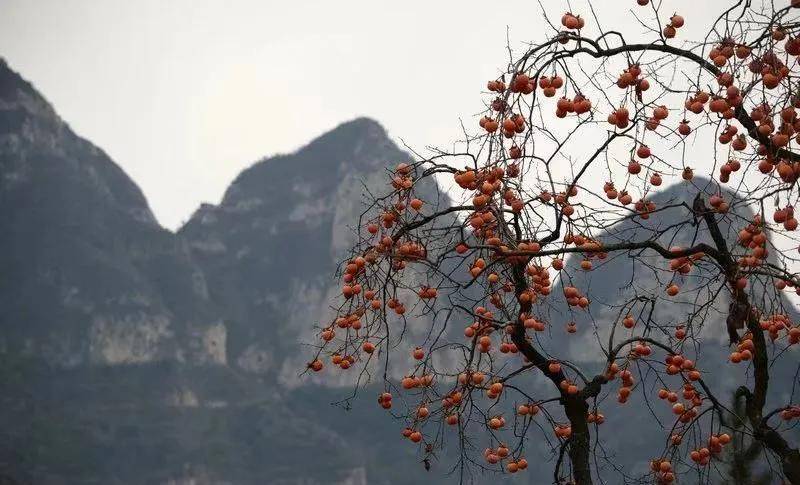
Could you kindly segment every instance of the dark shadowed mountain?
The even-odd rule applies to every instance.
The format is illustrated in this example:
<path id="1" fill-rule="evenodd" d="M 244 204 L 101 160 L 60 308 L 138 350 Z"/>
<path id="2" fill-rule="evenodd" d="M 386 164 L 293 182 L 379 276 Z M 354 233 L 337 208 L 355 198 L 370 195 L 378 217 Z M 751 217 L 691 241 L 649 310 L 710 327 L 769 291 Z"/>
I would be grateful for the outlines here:
<path id="1" fill-rule="evenodd" d="M 346 485 L 458 483 L 458 475 L 446 477 L 455 461 L 444 459 L 425 472 L 416 449 L 398 436 L 403 423 L 394 421 L 374 403 L 375 389 L 367 388 L 354 400 L 352 412 L 331 404 L 353 393 L 347 381 L 321 386 L 298 377 L 308 357 L 302 342 L 310 340 L 313 324 L 328 317 L 331 298 L 339 289 L 331 276 L 355 238 L 351 229 L 362 210 L 363 193 L 385 189 L 386 168 L 411 158 L 393 143 L 379 124 L 363 117 L 340 125 L 294 153 L 261 160 L 237 176 L 219 205 L 202 205 L 177 235 L 159 227 L 137 185 L 97 147 L 76 135 L 37 91 L 0 60 L 0 309 L 0 428 L 0 483 L 71 484 L 132 484 L 207 485 L 216 484 Z M 601 359 L 585 352 L 595 328 L 601 335 L 614 308 L 633 286 L 642 290 L 662 283 L 620 257 L 576 278 L 578 286 L 592 288 L 594 314 L 572 316 L 556 297 L 546 313 L 555 330 L 541 341 L 546 347 L 567 346 L 572 359 L 591 368 Z M 602 434 L 612 448 L 628 450 L 615 460 L 632 470 L 645 464 L 651 451 L 640 445 L 656 434 L 653 417 L 643 404 L 633 399 L 624 412 L 615 413 L 613 397 L 604 406 L 610 429 L 623 431 Z M 533 433 L 530 456 L 536 459 L 528 474 L 514 477 L 514 483 L 549 483 L 553 458 Z M 655 202 L 691 196 L 684 186 L 667 187 Z M 581 332 L 569 340 L 560 331 L 567 318 L 578 321 Z M 432 184 L 422 188 L 428 202 L 449 203 Z M 709 369 L 722 385 L 742 369 Z M 621 225 L 607 238 L 621 237 L 638 227 Z M 726 345 L 712 343 L 702 352 L 727 354 Z M 710 313 L 702 331 L 713 332 L 717 324 Z"/>
<path id="2" fill-rule="evenodd" d="M 43 358 L 50 363 L 66 367 L 94 364 L 140 363 L 170 360 L 225 363 L 224 331 L 220 314 L 209 303 L 203 274 L 191 260 L 187 245 L 157 224 L 139 188 L 127 176 L 103 151 L 76 135 L 35 90 L 2 62 L 0 68 L 0 225 L 4 237 L 0 238 L 0 304 L 2 308 L 0 344 L 5 349 Z"/>
<path id="3" fill-rule="evenodd" d="M 407 159 L 376 122 L 364 118 L 343 124 L 295 153 L 261 161 L 240 175 L 219 206 L 203 206 L 178 235 L 159 227 L 139 189 L 103 151 L 76 135 L 34 88 L 0 61 L 0 275 L 0 395 L 4 438 L 0 444 L 0 476 L 28 483 L 200 483 L 363 484 L 373 474 L 391 477 L 391 469 L 414 463 L 413 452 L 374 459 L 381 440 L 355 439 L 382 423 L 387 441 L 396 439 L 390 424 L 371 405 L 348 425 L 345 412 L 329 404 L 347 396 L 348 389 L 294 391 L 305 360 L 299 339 L 323 315 L 337 259 L 349 244 L 347 225 L 357 213 L 362 181 L 372 183 L 385 164 Z"/>

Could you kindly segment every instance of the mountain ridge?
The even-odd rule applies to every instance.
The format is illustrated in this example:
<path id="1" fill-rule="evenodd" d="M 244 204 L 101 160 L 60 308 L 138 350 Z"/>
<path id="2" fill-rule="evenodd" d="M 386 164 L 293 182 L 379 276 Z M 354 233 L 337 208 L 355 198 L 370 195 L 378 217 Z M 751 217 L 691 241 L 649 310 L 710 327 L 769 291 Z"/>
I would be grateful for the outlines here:
<path id="1" fill-rule="evenodd" d="M 287 485 L 365 485 L 376 473 L 359 442 L 351 446 L 361 451 L 352 457 L 337 444 L 349 441 L 347 431 L 329 426 L 321 416 L 339 412 L 326 404 L 340 399 L 331 390 L 294 398 L 303 357 L 296 349 L 300 338 L 327 309 L 326 300 L 333 290 L 332 269 L 352 234 L 337 221 L 351 220 L 366 173 L 389 159 L 406 158 L 376 121 L 361 117 L 338 126 L 294 153 L 265 159 L 246 170 L 218 206 L 204 205 L 184 228 L 174 233 L 159 226 L 138 186 L 102 150 L 75 134 L 34 87 L 4 63 L 0 66 L 0 251 L 0 404 L 0 424 L 8 437 L 0 446 L 0 479 L 60 485 L 68 483 L 251 484 L 269 482 Z M 323 460 L 309 465 L 302 460 L 320 446 L 328 449 Z M 222 253 L 203 243 L 215 238 L 225 243 Z M 277 273 L 294 276 L 288 281 L 268 281 Z M 286 459 L 280 450 L 289 448 L 297 457 Z M 300 182 L 317 179 L 311 191 Z M 382 174 L 372 182 L 384 183 Z"/>
<path id="2" fill-rule="evenodd" d="M 70 154 L 67 150 L 80 150 L 90 155 L 86 161 L 73 158 L 66 161 L 75 163 L 82 162 L 90 177 L 109 177 L 112 183 L 118 184 L 124 188 L 119 195 L 124 198 L 119 202 L 131 205 L 134 216 L 145 222 L 158 224 L 142 191 L 117 163 L 113 161 L 103 150 L 75 133 L 69 125 L 57 113 L 50 102 L 35 89 L 32 84 L 12 69 L 4 59 L 0 57 L 0 106 L 4 113 L 0 128 L 0 135 L 5 135 L 5 143 L 19 148 L 23 141 L 33 142 L 36 138 L 38 150 L 51 150 L 69 159 Z M 64 139 L 73 142 L 76 146 L 64 147 L 57 144 Z M 4 171 L 4 179 L 6 183 L 13 172 Z M 113 195 L 109 189 L 108 194 Z"/>

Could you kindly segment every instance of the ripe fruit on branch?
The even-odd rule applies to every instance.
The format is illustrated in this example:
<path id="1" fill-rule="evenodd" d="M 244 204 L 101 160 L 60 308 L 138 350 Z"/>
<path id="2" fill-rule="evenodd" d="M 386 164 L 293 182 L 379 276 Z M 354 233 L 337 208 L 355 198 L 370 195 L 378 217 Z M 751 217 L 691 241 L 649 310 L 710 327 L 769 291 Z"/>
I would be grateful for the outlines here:
<path id="1" fill-rule="evenodd" d="M 488 90 L 493 92 L 502 93 L 505 91 L 506 87 L 504 82 L 500 80 L 493 80 L 487 82 L 487 88 Z"/>
<path id="2" fill-rule="evenodd" d="M 635 320 L 632 315 L 627 315 L 623 320 L 622 322 L 624 327 L 628 329 L 632 329 L 635 325 Z"/>
<path id="3" fill-rule="evenodd" d="M 659 173 L 654 173 L 650 178 L 650 183 L 654 186 L 660 186 L 662 183 L 662 178 Z"/>
<path id="4" fill-rule="evenodd" d="M 568 29 L 573 30 L 581 30 L 584 26 L 584 21 L 580 16 L 576 16 L 569 12 L 567 12 L 562 16 L 561 21 L 562 25 Z"/>
<path id="5" fill-rule="evenodd" d="M 488 423 L 489 427 L 494 430 L 496 430 L 502 428 L 505 424 L 505 419 L 501 416 L 498 416 L 491 418 Z"/>
<path id="6" fill-rule="evenodd" d="M 567 425 L 557 425 L 554 429 L 555 434 L 558 438 L 567 439 L 571 437 L 572 433 L 571 426 Z"/>

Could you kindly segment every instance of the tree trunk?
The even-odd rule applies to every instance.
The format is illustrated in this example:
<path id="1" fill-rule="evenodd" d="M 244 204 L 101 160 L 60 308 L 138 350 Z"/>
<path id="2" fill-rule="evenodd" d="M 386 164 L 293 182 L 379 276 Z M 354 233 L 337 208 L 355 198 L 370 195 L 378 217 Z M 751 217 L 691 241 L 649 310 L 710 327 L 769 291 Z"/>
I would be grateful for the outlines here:
<path id="1" fill-rule="evenodd" d="M 700 194 L 695 197 L 693 208 L 696 214 L 703 217 L 720 255 L 718 262 L 723 266 L 735 302 L 731 307 L 738 315 L 729 315 L 728 322 L 743 320 L 751 334 L 754 345 L 753 362 L 754 387 L 752 391 L 744 385 L 737 390 L 737 397 L 745 396 L 746 402 L 746 413 L 754 431 L 754 438 L 780 457 L 783 473 L 793 485 L 800 485 L 800 453 L 797 449 L 790 447 L 786 440 L 763 420 L 763 410 L 765 405 L 769 382 L 769 365 L 766 339 L 761 328 L 758 313 L 754 311 L 746 292 L 736 287 L 736 279 L 738 275 L 738 267 L 727 246 L 726 241 L 719 227 L 713 212 L 708 210 Z M 731 344 L 738 343 L 739 336 L 735 329 L 729 326 L 729 333 L 731 333 Z"/>
<path id="2" fill-rule="evenodd" d="M 763 443 L 769 449 L 778 455 L 780 459 L 783 473 L 791 484 L 797 485 L 800 484 L 800 452 L 796 449 L 791 448 L 784 438 L 775 430 L 765 425 L 762 425 L 755 430 L 754 437 Z"/>
<path id="3" fill-rule="evenodd" d="M 565 398 L 564 408 L 570 423 L 572 432 L 569 447 L 569 455 L 572 468 L 573 480 L 576 485 L 592 485 L 590 461 L 590 436 L 587 418 L 588 406 L 585 400 L 580 396 Z"/>
<path id="4" fill-rule="evenodd" d="M 574 485 L 592 485 L 590 462 L 590 440 L 588 423 L 587 419 L 588 409 L 586 398 L 580 395 L 570 396 L 560 389 L 560 383 L 566 378 L 562 370 L 554 373 L 548 369 L 549 360 L 535 349 L 526 337 L 522 316 L 527 314 L 531 311 L 532 305 L 530 300 L 522 300 L 520 305 L 518 317 L 514 326 L 514 331 L 511 335 L 512 340 L 518 347 L 520 352 L 546 376 L 562 394 L 562 404 L 569 420 L 572 432 L 569 444 L 569 457 L 571 462 Z M 523 293 L 528 289 L 528 283 L 524 271 L 527 263 L 515 266 L 512 274 L 515 284 L 515 294 L 518 300 Z"/>

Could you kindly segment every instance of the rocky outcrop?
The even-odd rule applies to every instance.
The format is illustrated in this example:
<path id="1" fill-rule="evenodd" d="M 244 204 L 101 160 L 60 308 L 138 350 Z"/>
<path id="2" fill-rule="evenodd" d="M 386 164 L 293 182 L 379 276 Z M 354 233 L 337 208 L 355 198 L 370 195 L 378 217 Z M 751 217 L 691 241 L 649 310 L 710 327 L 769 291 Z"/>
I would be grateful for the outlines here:
<path id="1" fill-rule="evenodd" d="M 387 186 L 387 169 L 411 158 L 390 140 L 384 128 L 369 118 L 358 118 L 334 128 L 292 154 L 276 156 L 258 162 L 241 173 L 231 185 L 219 205 L 203 204 L 179 232 L 179 236 L 186 239 L 195 259 L 202 268 L 209 284 L 209 298 L 216 306 L 230 310 L 227 321 L 230 362 L 240 370 L 279 380 L 284 386 L 298 385 L 297 376 L 307 357 L 295 351 L 301 343 L 312 339 L 312 325 L 331 317 L 329 305 L 339 290 L 332 274 L 355 240 L 353 224 L 363 211 L 367 192 L 383 192 Z M 424 189 L 435 195 L 435 188 L 429 184 Z"/>

